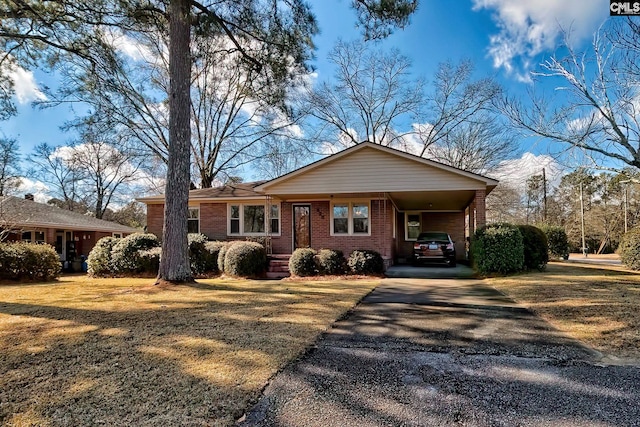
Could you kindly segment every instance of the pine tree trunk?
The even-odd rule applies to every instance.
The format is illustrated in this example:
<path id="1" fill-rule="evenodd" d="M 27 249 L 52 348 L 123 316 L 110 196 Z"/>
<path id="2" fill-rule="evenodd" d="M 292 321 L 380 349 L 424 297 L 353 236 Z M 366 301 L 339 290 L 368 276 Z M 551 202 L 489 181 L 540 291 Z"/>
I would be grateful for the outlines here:
<path id="1" fill-rule="evenodd" d="M 170 23 L 169 70 L 170 78 L 168 167 L 165 191 L 165 203 L 161 261 L 158 276 L 158 283 L 165 281 L 172 282 L 185 282 L 193 280 L 188 256 L 187 229 L 188 202 L 190 178 L 190 142 L 191 138 L 190 119 L 190 75 L 191 69 L 190 46 L 190 0 L 170 0 Z"/>

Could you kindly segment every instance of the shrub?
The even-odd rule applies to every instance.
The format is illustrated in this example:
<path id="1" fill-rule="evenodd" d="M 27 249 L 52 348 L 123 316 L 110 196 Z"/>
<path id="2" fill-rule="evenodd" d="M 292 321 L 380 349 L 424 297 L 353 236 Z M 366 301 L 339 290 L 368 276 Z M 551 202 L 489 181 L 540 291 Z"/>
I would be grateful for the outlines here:
<path id="1" fill-rule="evenodd" d="M 219 271 L 221 272 L 225 272 L 225 270 L 224 265 L 227 251 L 231 245 L 235 244 L 239 241 L 231 241 L 229 242 L 222 242 L 222 244 L 219 250 L 217 261 L 217 266 Z"/>
<path id="2" fill-rule="evenodd" d="M 139 262 L 139 269 L 141 273 L 149 273 L 156 274 L 158 273 L 161 255 L 162 247 L 154 247 L 154 248 L 143 250 L 138 251 L 137 255 Z"/>
<path id="3" fill-rule="evenodd" d="M 381 274 L 384 270 L 384 263 L 382 257 L 378 252 L 370 250 L 354 250 L 350 255 L 347 264 L 351 271 L 355 274 L 365 275 L 370 274 Z"/>
<path id="4" fill-rule="evenodd" d="M 204 273 L 207 268 L 208 258 L 209 254 L 204 245 L 209 241 L 206 235 L 199 233 L 189 233 L 187 236 L 189 248 L 190 267 L 191 267 L 192 274 L 196 275 Z"/>
<path id="5" fill-rule="evenodd" d="M 531 225 L 519 225 L 518 228 L 523 237 L 524 265 L 525 269 L 530 270 L 537 269 L 541 271 L 545 269 L 549 259 L 547 238 L 544 232 L 540 229 Z"/>
<path id="6" fill-rule="evenodd" d="M 134 233 L 119 240 L 113 247 L 111 253 L 113 272 L 117 274 L 130 273 L 138 273 L 145 272 L 141 263 L 140 252 L 160 246 L 157 237 L 153 234 Z"/>
<path id="7" fill-rule="evenodd" d="M 112 259 L 111 252 L 114 245 L 121 239 L 109 236 L 108 237 L 104 237 L 98 240 L 89 254 L 87 259 L 88 273 L 91 276 L 102 276 L 112 274 Z"/>
<path id="8" fill-rule="evenodd" d="M 541 227 L 547 238 L 549 251 L 552 256 L 556 258 L 568 258 L 569 248 L 568 236 L 564 228 L 559 226 L 554 226 L 546 225 Z"/>
<path id="9" fill-rule="evenodd" d="M 292 254 L 289 261 L 289 270 L 291 274 L 302 277 L 313 276 L 318 273 L 315 257 L 317 253 L 313 248 L 298 248 Z"/>
<path id="10" fill-rule="evenodd" d="M 321 274 L 328 275 L 336 275 L 343 274 L 346 269 L 346 261 L 342 251 L 327 249 L 321 249 L 316 256 L 318 267 Z"/>
<path id="11" fill-rule="evenodd" d="M 205 242 L 205 249 L 206 253 L 204 267 L 204 273 L 220 273 L 220 269 L 218 268 L 218 264 L 219 254 L 221 250 L 228 242 L 213 241 Z"/>
<path id="12" fill-rule="evenodd" d="M 226 274 L 238 277 L 255 277 L 261 275 L 266 269 L 266 252 L 264 247 L 258 243 L 238 241 L 226 246 L 226 253 L 224 257 L 224 271 Z"/>
<path id="13" fill-rule="evenodd" d="M 477 230 L 474 236 L 471 247 L 472 256 L 476 268 L 482 273 L 499 273 L 506 274 L 522 270 L 524 263 L 524 248 L 522 235 L 516 226 L 506 223 L 497 223 L 488 225 Z"/>
<path id="14" fill-rule="evenodd" d="M 45 244 L 39 244 L 23 242 L 17 242 L 13 243 L 4 243 L 0 244 L 0 279 L 19 280 L 48 281 L 59 276 L 61 269 L 61 265 L 59 257 L 55 250 L 52 246 Z"/>
<path id="15" fill-rule="evenodd" d="M 625 233 L 622 238 L 618 250 L 621 261 L 625 266 L 633 270 L 640 270 L 640 228 L 634 228 Z"/>

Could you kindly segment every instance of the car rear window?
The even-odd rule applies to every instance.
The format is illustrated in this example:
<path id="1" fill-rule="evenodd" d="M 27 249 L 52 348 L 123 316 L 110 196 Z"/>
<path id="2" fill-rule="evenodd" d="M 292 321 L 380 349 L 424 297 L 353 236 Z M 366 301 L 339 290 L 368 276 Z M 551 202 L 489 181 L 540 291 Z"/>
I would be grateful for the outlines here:
<path id="1" fill-rule="evenodd" d="M 419 235 L 417 240 L 425 240 L 444 241 L 448 241 L 449 237 L 447 233 L 432 232 L 428 232 L 426 233 L 422 233 Z"/>

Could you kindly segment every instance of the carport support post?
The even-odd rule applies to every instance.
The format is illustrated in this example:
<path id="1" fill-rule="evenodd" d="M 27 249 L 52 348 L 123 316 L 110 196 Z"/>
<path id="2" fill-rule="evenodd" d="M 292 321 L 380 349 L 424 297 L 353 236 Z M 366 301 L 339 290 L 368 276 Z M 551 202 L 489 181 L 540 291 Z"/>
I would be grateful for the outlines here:
<path id="1" fill-rule="evenodd" d="M 474 199 L 468 207 L 469 212 L 468 216 L 469 242 L 470 246 L 475 233 L 475 230 L 486 225 L 486 207 L 485 200 L 486 190 L 476 190 Z M 469 252 L 469 262 L 473 263 L 471 252 Z"/>

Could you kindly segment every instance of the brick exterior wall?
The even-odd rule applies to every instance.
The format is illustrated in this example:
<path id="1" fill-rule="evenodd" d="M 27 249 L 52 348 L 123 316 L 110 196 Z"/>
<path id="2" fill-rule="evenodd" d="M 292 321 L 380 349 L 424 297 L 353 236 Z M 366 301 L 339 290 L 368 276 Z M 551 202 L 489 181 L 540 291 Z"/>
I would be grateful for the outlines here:
<path id="1" fill-rule="evenodd" d="M 476 228 L 478 229 L 486 225 L 486 206 L 485 202 L 486 190 L 476 190 L 474 202 L 476 210 Z"/>
<path id="2" fill-rule="evenodd" d="M 383 257 L 394 257 L 395 242 L 392 236 L 392 222 L 393 208 L 390 202 L 386 202 L 386 214 L 384 201 L 372 200 L 369 218 L 371 236 L 330 236 L 330 201 L 322 201 L 303 202 L 294 204 L 311 205 L 311 246 L 316 249 L 327 248 L 340 250 L 344 252 L 346 256 L 355 249 L 367 249 L 379 251 Z M 209 203 L 200 205 L 200 231 L 212 240 L 228 240 L 245 239 L 245 236 L 227 236 L 227 202 L 223 203 Z M 290 254 L 293 250 L 293 202 L 281 202 L 280 223 L 281 232 L 279 236 L 272 236 L 272 251 L 276 254 Z M 147 210 L 147 229 L 158 236 L 162 236 L 163 204 L 149 204 Z"/>
<path id="3" fill-rule="evenodd" d="M 464 260 L 466 256 L 465 223 L 465 211 L 460 212 L 423 212 L 421 218 L 421 231 L 440 231 L 447 232 L 455 242 L 456 256 L 457 260 Z M 397 214 L 398 239 L 398 257 L 403 258 L 408 260 L 412 256 L 414 241 L 405 241 L 405 215 L 402 211 Z"/>
<path id="4" fill-rule="evenodd" d="M 147 207 L 147 232 L 152 233 L 160 238 L 162 237 L 164 214 L 164 204 L 148 204 Z"/>

